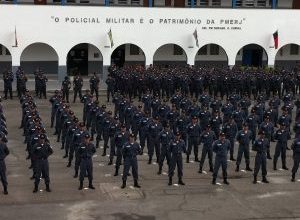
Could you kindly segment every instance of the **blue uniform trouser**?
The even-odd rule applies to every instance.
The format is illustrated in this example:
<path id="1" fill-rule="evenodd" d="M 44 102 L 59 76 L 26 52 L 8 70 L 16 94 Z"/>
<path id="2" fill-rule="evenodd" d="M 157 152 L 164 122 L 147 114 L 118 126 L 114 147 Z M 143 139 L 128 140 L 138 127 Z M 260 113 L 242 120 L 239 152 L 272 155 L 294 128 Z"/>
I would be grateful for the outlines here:
<path id="1" fill-rule="evenodd" d="M 202 151 L 200 163 L 200 168 L 201 170 L 205 161 L 206 155 L 208 155 L 210 169 L 212 170 L 213 168 L 213 155 L 212 146 L 206 146 L 204 145 L 202 149 Z"/>
<path id="2" fill-rule="evenodd" d="M 6 187 L 8 185 L 6 175 L 6 165 L 4 160 L 0 160 L 0 176 L 3 187 Z"/>
<path id="3" fill-rule="evenodd" d="M 224 180 L 226 177 L 227 179 L 227 157 L 216 156 L 214 166 L 213 178 L 216 179 L 217 177 L 220 166 L 222 166 L 222 171 Z"/>
<path id="4" fill-rule="evenodd" d="M 83 181 L 86 174 L 87 172 L 88 179 L 90 183 L 93 179 L 93 163 L 91 158 L 80 158 L 80 173 L 79 180 L 82 181 Z"/>
<path id="5" fill-rule="evenodd" d="M 39 184 L 41 175 L 42 175 L 45 181 L 45 184 L 49 184 L 50 181 L 49 176 L 49 167 L 48 160 L 46 159 L 36 159 L 34 163 L 35 181 L 35 185 L 37 185 Z"/>
<path id="6" fill-rule="evenodd" d="M 254 176 L 258 176 L 257 175 L 260 169 L 261 166 L 262 168 L 262 175 L 264 178 L 267 174 L 267 166 L 266 161 L 267 163 L 267 158 L 265 153 L 257 153 L 255 159 Z"/>
<path id="7" fill-rule="evenodd" d="M 118 170 L 122 162 L 122 145 L 121 147 L 117 147 L 116 152 L 116 158 L 117 156 L 116 161 L 116 167 Z"/>
<path id="8" fill-rule="evenodd" d="M 180 179 L 183 175 L 183 167 L 182 154 L 180 153 L 181 154 L 176 154 L 175 156 L 174 153 L 171 157 L 169 169 L 168 175 L 169 177 L 173 177 L 174 176 L 174 172 L 177 164 L 177 170 L 178 176 Z"/>
<path id="9" fill-rule="evenodd" d="M 190 155 L 193 147 L 194 151 L 195 158 L 198 158 L 198 150 L 199 138 L 197 137 L 188 137 L 188 146 L 187 155 Z"/>
<path id="10" fill-rule="evenodd" d="M 167 149 L 167 145 L 161 145 L 160 153 L 159 162 L 159 168 L 161 169 L 163 167 L 163 163 L 166 157 L 167 163 L 169 166 L 170 164 L 170 154 Z"/>
<path id="11" fill-rule="evenodd" d="M 239 145 L 237 158 L 236 165 L 238 165 L 238 167 L 241 163 L 242 158 L 243 154 L 244 154 L 246 165 L 249 165 L 250 163 L 250 153 L 249 146 L 243 145 Z"/>
<path id="12" fill-rule="evenodd" d="M 115 140 L 113 136 L 111 136 L 110 139 L 110 160 L 112 160 L 116 153 L 115 152 Z"/>
<path id="13" fill-rule="evenodd" d="M 137 158 L 135 157 L 128 157 L 124 159 L 124 163 L 123 178 L 122 176 L 123 181 L 126 181 L 127 179 L 127 177 L 129 173 L 130 168 L 132 168 L 132 172 L 133 178 L 134 180 L 138 180 L 138 165 Z"/>
<path id="14" fill-rule="evenodd" d="M 285 143 L 277 143 L 275 149 L 274 160 L 273 162 L 275 166 L 277 163 L 277 161 L 280 155 L 281 155 L 282 165 L 283 167 L 286 166 L 286 150 L 287 144 Z"/>
<path id="15" fill-rule="evenodd" d="M 139 136 L 141 148 L 142 152 L 144 148 L 146 143 L 146 134 L 143 132 L 139 132 Z"/>
<path id="16" fill-rule="evenodd" d="M 299 167 L 300 161 L 300 153 L 294 153 L 293 157 L 294 163 L 292 170 L 292 173 L 295 174 L 296 174 Z"/>
<path id="17" fill-rule="evenodd" d="M 154 148 L 155 150 L 157 160 L 158 159 L 160 155 L 160 144 L 158 139 L 150 136 L 149 139 L 148 143 L 147 144 L 148 150 L 148 154 L 150 158 L 152 158 L 154 153 Z"/>
<path id="18" fill-rule="evenodd" d="M 230 138 L 232 137 L 228 138 L 230 142 L 230 158 L 233 158 L 234 152 L 234 138 Z"/>

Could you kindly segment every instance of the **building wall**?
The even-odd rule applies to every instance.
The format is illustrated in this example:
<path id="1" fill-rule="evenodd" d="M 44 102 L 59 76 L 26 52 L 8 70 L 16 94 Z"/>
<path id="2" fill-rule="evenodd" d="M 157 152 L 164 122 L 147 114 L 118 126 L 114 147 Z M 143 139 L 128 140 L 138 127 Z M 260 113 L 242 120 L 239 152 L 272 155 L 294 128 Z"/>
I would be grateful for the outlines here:
<path id="1" fill-rule="evenodd" d="M 225 51 L 228 57 L 228 65 L 235 65 L 236 55 L 243 46 L 250 44 L 258 44 L 265 49 L 268 59 L 268 65 L 273 66 L 278 49 L 274 49 L 273 34 L 277 29 L 279 33 L 280 45 L 292 43 L 300 45 L 300 29 L 296 28 L 300 19 L 300 13 L 296 10 L 276 10 L 262 9 L 258 10 L 248 9 L 222 9 L 182 8 L 176 9 L 172 8 L 96 7 L 75 7 L 18 5 L 1 5 L 0 12 L 0 43 L 7 47 L 11 51 L 13 67 L 19 66 L 21 62 L 26 62 L 43 59 L 41 46 L 35 49 L 37 55 L 29 54 L 25 60 L 21 60 L 21 55 L 27 46 L 35 43 L 42 42 L 51 46 L 57 52 L 59 69 L 63 74 L 66 63 L 66 58 L 69 51 L 73 46 L 82 43 L 91 43 L 102 53 L 102 59 L 91 56 L 91 60 L 103 64 L 103 68 L 109 65 L 112 52 L 121 44 L 134 43 L 143 50 L 145 57 L 145 64 L 149 65 L 156 61 L 170 61 L 186 62 L 191 65 L 195 64 L 195 59 L 198 49 L 193 34 L 197 27 L 199 47 L 212 43 L 220 45 Z M 186 55 L 173 55 L 171 50 L 172 46 L 166 46 L 166 50 L 156 50 L 166 44 L 176 44 L 182 47 Z M 132 56 L 127 54 L 128 61 L 134 61 L 138 62 L 142 60 L 142 56 Z M 111 29 L 112 31 L 114 46 L 110 49 L 110 41 L 107 33 Z M 224 24 L 225 20 L 236 20 L 242 24 Z M 17 31 L 18 47 L 12 47 L 15 39 L 15 26 Z M 84 19 L 95 19 L 96 23 L 84 22 Z M 52 53 L 47 61 L 55 61 Z M 121 19 L 128 19 L 129 23 L 124 23 Z M 15 19 L 10 19 L 13 14 Z M 79 19 L 78 24 L 75 19 Z"/>

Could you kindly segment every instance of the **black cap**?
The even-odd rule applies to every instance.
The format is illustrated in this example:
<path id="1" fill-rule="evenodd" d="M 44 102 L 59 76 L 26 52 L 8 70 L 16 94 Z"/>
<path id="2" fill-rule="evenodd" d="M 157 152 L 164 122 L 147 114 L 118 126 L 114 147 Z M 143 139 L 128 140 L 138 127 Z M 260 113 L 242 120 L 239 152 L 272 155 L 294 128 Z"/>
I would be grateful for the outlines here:
<path id="1" fill-rule="evenodd" d="M 243 123 L 243 126 L 246 127 L 248 126 L 248 123 Z"/>
<path id="2" fill-rule="evenodd" d="M 222 132 L 221 131 L 220 136 L 225 136 L 225 134 L 226 133 Z"/>
<path id="3" fill-rule="evenodd" d="M 178 130 L 175 134 L 176 136 L 180 136 L 181 134 Z"/>
<path id="4" fill-rule="evenodd" d="M 192 119 L 198 119 L 197 116 L 193 116 Z"/>
<path id="5" fill-rule="evenodd" d="M 257 133 L 260 135 L 264 135 L 266 133 L 262 130 L 261 130 Z"/>
<path id="6" fill-rule="evenodd" d="M 108 114 L 111 115 L 112 115 L 112 111 L 108 111 Z"/>
<path id="7" fill-rule="evenodd" d="M 117 116 L 115 116 L 114 119 L 117 120 L 120 118 Z"/>
<path id="8" fill-rule="evenodd" d="M 138 105 L 138 108 L 142 108 L 142 105 Z"/>
<path id="9" fill-rule="evenodd" d="M 159 116 L 155 116 L 154 119 L 157 120 L 159 119 Z"/>
<path id="10" fill-rule="evenodd" d="M 106 105 L 102 105 L 101 108 L 105 109 L 106 107 Z"/>
<path id="11" fill-rule="evenodd" d="M 40 139 L 46 139 L 46 135 L 45 134 L 41 134 L 40 137 Z"/>
<path id="12" fill-rule="evenodd" d="M 89 134 L 85 134 L 84 138 L 85 137 L 86 138 L 90 138 L 90 135 Z"/>
<path id="13" fill-rule="evenodd" d="M 283 122 L 279 124 L 282 126 L 286 126 L 286 124 L 287 123 Z"/>
<path id="14" fill-rule="evenodd" d="M 82 122 L 80 122 L 79 125 L 80 127 L 84 127 L 84 123 Z"/>
<path id="15" fill-rule="evenodd" d="M 123 124 L 122 123 L 121 128 L 126 128 L 126 126 L 127 125 Z"/>

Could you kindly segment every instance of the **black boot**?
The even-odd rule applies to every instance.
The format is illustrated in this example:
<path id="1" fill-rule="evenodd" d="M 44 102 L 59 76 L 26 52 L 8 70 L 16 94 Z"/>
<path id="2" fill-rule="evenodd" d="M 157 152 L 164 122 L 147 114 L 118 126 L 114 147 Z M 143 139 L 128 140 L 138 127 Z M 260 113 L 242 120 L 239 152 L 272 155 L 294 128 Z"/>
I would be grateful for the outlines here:
<path id="1" fill-rule="evenodd" d="M 139 185 L 137 180 L 134 180 L 134 187 L 139 188 L 141 188 L 141 186 Z"/>
<path id="2" fill-rule="evenodd" d="M 212 183 L 214 185 L 216 185 L 216 178 L 213 178 Z"/>
<path id="3" fill-rule="evenodd" d="M 277 168 L 277 163 L 275 162 L 273 162 L 273 170 L 275 170 L 276 172 Z"/>
<path id="4" fill-rule="evenodd" d="M 3 192 L 6 196 L 8 194 L 7 187 L 8 186 L 4 186 L 4 191 Z"/>
<path id="5" fill-rule="evenodd" d="M 34 193 L 38 192 L 38 186 L 39 185 L 35 184 L 33 192 Z"/>
<path id="6" fill-rule="evenodd" d="M 236 165 L 236 167 L 235 172 L 239 172 L 239 165 Z"/>
<path id="7" fill-rule="evenodd" d="M 77 178 L 78 176 L 78 171 L 76 171 L 73 177 L 73 178 Z"/>
<path id="8" fill-rule="evenodd" d="M 254 176 L 253 184 L 256 184 L 257 182 L 257 176 Z"/>
<path id="9" fill-rule="evenodd" d="M 126 180 L 123 180 L 123 182 L 121 187 L 123 190 L 126 186 Z"/>
<path id="10" fill-rule="evenodd" d="M 159 175 L 163 174 L 162 173 L 162 168 L 163 167 L 159 166 L 159 171 L 156 173 Z"/>
<path id="11" fill-rule="evenodd" d="M 265 176 L 264 176 L 262 180 L 263 183 L 269 183 L 269 182 Z"/>
<path id="12" fill-rule="evenodd" d="M 236 161 L 236 160 L 233 156 L 232 154 L 230 157 L 230 161 Z"/>
<path id="13" fill-rule="evenodd" d="M 186 163 L 189 163 L 189 155 L 187 155 L 186 159 Z"/>
<path id="14" fill-rule="evenodd" d="M 96 148 L 99 148 L 99 140 L 97 140 L 96 143 Z"/>
<path id="15" fill-rule="evenodd" d="M 82 190 L 83 188 L 83 181 L 80 181 L 80 185 L 78 189 L 78 190 Z"/>
<path id="16" fill-rule="evenodd" d="M 195 156 L 195 162 L 199 162 L 198 156 Z"/>
<path id="17" fill-rule="evenodd" d="M 105 146 L 103 152 L 102 156 L 106 156 L 106 148 Z"/>
<path id="18" fill-rule="evenodd" d="M 286 161 L 284 159 L 282 162 L 282 169 L 287 170 L 289 170 L 286 165 Z"/>
<path id="19" fill-rule="evenodd" d="M 250 167 L 248 163 L 246 166 L 246 171 L 253 171 Z"/>
<path id="20" fill-rule="evenodd" d="M 113 159 L 110 159 L 108 165 L 112 165 L 113 163 Z"/>
<path id="21" fill-rule="evenodd" d="M 92 189 L 96 189 L 95 188 L 92 183 L 92 181 L 89 181 L 89 185 L 88 188 Z"/>
<path id="22" fill-rule="evenodd" d="M 169 180 L 168 185 L 171 186 L 172 184 L 172 177 L 169 177 Z"/>
<path id="23" fill-rule="evenodd" d="M 203 173 L 202 168 L 202 166 L 200 166 L 198 173 Z"/>
<path id="24" fill-rule="evenodd" d="M 149 157 L 148 164 L 151 164 L 152 162 L 152 157 Z"/>
<path id="25" fill-rule="evenodd" d="M 229 181 L 228 183 L 227 178 L 224 178 L 223 183 L 227 185 L 229 185 Z"/>
<path id="26" fill-rule="evenodd" d="M 294 182 L 295 182 L 295 173 L 292 173 L 292 177 L 291 181 Z"/>
<path id="27" fill-rule="evenodd" d="M 115 168 L 115 172 L 114 176 L 118 176 L 118 174 L 119 168 L 117 167 Z"/>
<path id="28" fill-rule="evenodd" d="M 268 150 L 267 155 L 267 159 L 271 160 L 273 158 L 270 156 L 270 152 Z"/>
<path id="29" fill-rule="evenodd" d="M 46 183 L 46 190 L 47 192 L 51 192 L 51 190 L 48 183 L 47 185 Z"/>
<path id="30" fill-rule="evenodd" d="M 181 185 L 185 185 L 184 181 L 183 183 L 181 176 L 178 181 L 178 184 Z"/>
<path id="31" fill-rule="evenodd" d="M 213 167 L 211 166 L 209 170 L 209 172 L 213 172 Z"/>
<path id="32" fill-rule="evenodd" d="M 67 165 L 67 167 L 71 167 L 71 161 L 69 161 Z"/>
<path id="33" fill-rule="evenodd" d="M 63 158 L 67 158 L 68 156 L 66 153 L 63 157 Z"/>

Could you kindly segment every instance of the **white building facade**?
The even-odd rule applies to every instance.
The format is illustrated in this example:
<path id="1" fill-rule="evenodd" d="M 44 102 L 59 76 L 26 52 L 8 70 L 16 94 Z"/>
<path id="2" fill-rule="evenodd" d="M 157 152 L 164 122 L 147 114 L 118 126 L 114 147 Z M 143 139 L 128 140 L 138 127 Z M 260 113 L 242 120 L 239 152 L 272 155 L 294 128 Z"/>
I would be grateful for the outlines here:
<path id="1" fill-rule="evenodd" d="M 283 66 L 288 69 L 299 62 L 300 29 L 297 27 L 300 20 L 300 14 L 298 10 L 242 9 L 212 9 L 190 8 L 155 8 L 67 6 L 69 7 L 53 6 L 14 5 L 1 5 L 0 12 L 0 71 L 5 68 L 10 68 L 14 69 L 20 66 L 24 67 L 26 73 L 31 73 L 37 67 L 41 67 L 48 73 L 58 74 L 58 79 L 62 80 L 64 76 L 74 68 L 81 72 L 91 73 L 96 72 L 100 73 L 102 78 L 106 78 L 108 66 L 119 57 L 113 53 L 123 53 L 124 64 L 138 64 L 148 66 L 154 64 L 178 64 L 224 66 L 244 65 Z M 279 47 L 275 49 L 273 35 L 274 31 L 278 31 L 279 41 Z M 111 48 L 111 43 L 108 33 L 111 29 L 113 45 Z M 86 66 L 81 71 L 75 63 L 81 66 Z M 197 33 L 198 46 L 194 34 Z"/>

